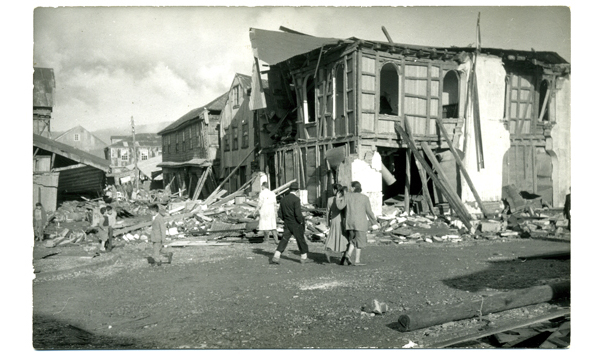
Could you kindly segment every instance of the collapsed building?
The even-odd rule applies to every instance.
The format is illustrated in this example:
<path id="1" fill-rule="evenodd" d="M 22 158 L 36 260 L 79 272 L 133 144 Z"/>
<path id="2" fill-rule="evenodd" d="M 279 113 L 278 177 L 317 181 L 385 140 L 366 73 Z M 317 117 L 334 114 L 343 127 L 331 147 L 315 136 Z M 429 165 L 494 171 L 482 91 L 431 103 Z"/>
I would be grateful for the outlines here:
<path id="1" fill-rule="evenodd" d="M 258 167 L 268 175 L 272 189 L 296 178 L 306 197 L 306 202 L 324 206 L 333 183 L 348 185 L 354 180 L 360 181 L 376 214 L 380 214 L 383 200 L 402 194 L 407 205 L 410 197 L 427 194 L 436 206 L 448 202 L 448 195 L 426 170 L 431 166 L 449 182 L 445 185 L 465 203 L 475 204 L 476 198 L 495 211 L 511 190 L 523 191 L 540 196 L 545 203 L 555 207 L 561 205 L 570 188 L 570 64 L 556 53 L 488 48 L 429 47 L 358 39 L 320 38 L 289 31 L 279 32 L 251 28 L 249 33 L 254 56 L 250 109 L 265 111 L 260 117 L 262 152 Z M 406 139 L 398 131 L 408 132 Z"/>

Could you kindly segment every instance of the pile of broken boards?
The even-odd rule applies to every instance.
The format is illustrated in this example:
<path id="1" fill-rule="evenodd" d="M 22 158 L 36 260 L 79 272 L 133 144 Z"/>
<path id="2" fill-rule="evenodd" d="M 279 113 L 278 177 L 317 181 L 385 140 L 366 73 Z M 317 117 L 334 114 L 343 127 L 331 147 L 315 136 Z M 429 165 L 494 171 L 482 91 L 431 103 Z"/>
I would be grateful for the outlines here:
<path id="1" fill-rule="evenodd" d="M 144 240 L 145 235 L 149 235 L 149 230 L 141 230 L 140 234 L 132 235 L 127 232 L 123 232 L 134 225 L 150 226 L 151 214 L 149 207 L 154 202 L 148 199 L 127 200 L 123 199 L 114 200 L 110 203 L 103 202 L 102 198 L 92 200 L 76 201 L 64 201 L 57 210 L 47 215 L 48 223 L 44 231 L 44 240 L 43 245 L 50 248 L 55 247 L 82 244 L 92 244 L 97 245 L 99 240 L 97 236 L 98 228 L 93 226 L 94 213 L 99 214 L 101 209 L 110 205 L 116 213 L 117 219 L 114 236 L 122 236 L 122 240 L 135 239 Z M 139 230 L 144 228 L 134 226 L 131 230 Z"/>

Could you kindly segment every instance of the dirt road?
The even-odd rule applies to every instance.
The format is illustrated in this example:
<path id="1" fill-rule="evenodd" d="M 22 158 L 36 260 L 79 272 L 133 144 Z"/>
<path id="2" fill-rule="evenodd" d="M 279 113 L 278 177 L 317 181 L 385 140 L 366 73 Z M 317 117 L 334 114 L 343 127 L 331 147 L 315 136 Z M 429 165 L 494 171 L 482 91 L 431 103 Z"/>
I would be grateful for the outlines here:
<path id="1" fill-rule="evenodd" d="M 463 320 L 406 333 L 398 331 L 397 320 L 402 311 L 423 309 L 440 304 L 449 304 L 478 299 L 487 293 L 528 287 L 570 279 L 570 259 L 520 259 L 516 258 L 570 250 L 570 243 L 519 239 L 508 241 L 473 241 L 462 243 L 399 245 L 369 245 L 363 252 L 364 268 L 328 264 L 321 252 L 322 244 L 311 243 L 311 263 L 300 265 L 296 244 L 290 244 L 279 265 L 267 264 L 275 245 L 261 243 L 179 248 L 174 248 L 174 264 L 151 268 L 144 257 L 149 253 L 144 244 L 124 246 L 98 258 L 112 261 L 92 269 L 82 268 L 57 271 L 52 268 L 64 263 L 67 252 L 33 262 L 41 272 L 33 283 L 34 313 L 33 345 L 36 349 L 169 348 L 400 348 L 412 342 L 421 347 L 433 342 L 479 329 L 545 313 L 562 304 L 539 304 L 473 319 Z M 388 303 L 390 310 L 381 316 L 360 311 L 362 307 L 371 303 L 373 299 Z M 72 254 L 73 261 L 85 262 Z"/>

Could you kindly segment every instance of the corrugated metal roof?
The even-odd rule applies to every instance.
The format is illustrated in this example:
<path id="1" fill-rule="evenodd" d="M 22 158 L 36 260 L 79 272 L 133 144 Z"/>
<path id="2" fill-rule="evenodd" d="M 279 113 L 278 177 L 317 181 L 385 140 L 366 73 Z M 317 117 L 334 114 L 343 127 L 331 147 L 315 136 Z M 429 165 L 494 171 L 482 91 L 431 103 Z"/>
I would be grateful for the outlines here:
<path id="1" fill-rule="evenodd" d="M 187 113 L 157 133 L 158 135 L 162 135 L 169 132 L 176 130 L 180 126 L 198 117 L 203 112 L 205 108 L 211 111 L 221 111 L 224 107 L 228 97 L 228 91 L 206 105 L 192 110 Z"/>
<path id="2" fill-rule="evenodd" d="M 55 81 L 54 72 L 52 68 L 34 68 L 33 83 L 34 83 L 33 94 L 33 107 L 53 107 L 53 93 L 55 86 Z"/>
<path id="3" fill-rule="evenodd" d="M 66 144 L 61 143 L 33 133 L 33 146 L 45 150 L 55 153 L 71 160 L 97 168 L 105 172 L 109 172 L 110 168 L 110 161 L 104 159 Z"/>

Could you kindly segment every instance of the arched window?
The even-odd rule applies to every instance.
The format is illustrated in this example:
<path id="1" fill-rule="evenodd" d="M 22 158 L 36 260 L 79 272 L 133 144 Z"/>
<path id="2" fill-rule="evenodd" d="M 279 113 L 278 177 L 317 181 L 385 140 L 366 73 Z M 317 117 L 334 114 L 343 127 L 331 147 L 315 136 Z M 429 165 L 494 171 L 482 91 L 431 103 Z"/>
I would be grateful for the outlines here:
<path id="1" fill-rule="evenodd" d="M 443 107 L 442 118 L 459 118 L 459 84 L 460 80 L 458 72 L 454 70 L 450 70 L 444 77 L 443 84 L 443 92 L 442 103 Z"/>
<path id="2" fill-rule="evenodd" d="M 396 65 L 392 63 L 387 63 L 382 68 L 380 74 L 380 83 L 379 114 L 395 115 L 399 115 L 399 83 L 400 81 Z"/>
<path id="3" fill-rule="evenodd" d="M 315 103 L 315 83 L 312 75 L 308 75 L 305 80 L 304 85 L 304 90 L 303 104 L 305 120 L 305 123 L 312 123 L 316 122 Z"/>

